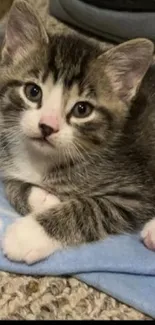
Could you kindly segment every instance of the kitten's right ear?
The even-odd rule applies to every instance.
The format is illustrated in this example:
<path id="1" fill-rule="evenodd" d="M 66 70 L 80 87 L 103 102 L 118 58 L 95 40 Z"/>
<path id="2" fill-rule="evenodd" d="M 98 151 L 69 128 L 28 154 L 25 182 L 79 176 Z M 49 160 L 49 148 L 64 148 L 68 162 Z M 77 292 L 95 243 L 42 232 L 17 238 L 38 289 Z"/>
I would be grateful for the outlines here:
<path id="1" fill-rule="evenodd" d="M 124 101 L 129 104 L 136 93 L 147 71 L 152 63 L 153 59 L 154 49 L 154 44 L 150 40 L 141 38 L 136 38 L 138 39 L 131 40 L 114 47 L 103 54 L 98 58 L 98 62 L 100 71 L 102 71 L 102 65 L 111 85 L 111 87 L 118 97 Z"/>
<path id="2" fill-rule="evenodd" d="M 8 56 L 13 58 L 18 56 L 18 60 L 22 56 L 28 51 L 32 48 L 32 50 L 36 46 L 40 44 L 44 45 L 48 43 L 48 37 L 45 29 L 43 23 L 38 15 L 28 3 L 23 0 L 15 0 L 10 10 L 10 11 L 6 28 L 4 45 L 2 52 L 2 59 Z"/>

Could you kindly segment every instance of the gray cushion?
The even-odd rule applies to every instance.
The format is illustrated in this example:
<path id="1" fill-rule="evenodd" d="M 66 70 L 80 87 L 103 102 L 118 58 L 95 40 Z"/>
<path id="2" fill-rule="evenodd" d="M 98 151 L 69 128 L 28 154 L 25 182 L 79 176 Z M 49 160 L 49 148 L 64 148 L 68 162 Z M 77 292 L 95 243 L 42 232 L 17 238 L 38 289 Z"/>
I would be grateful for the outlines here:
<path id="1" fill-rule="evenodd" d="M 134 38 L 139 37 L 145 37 L 151 39 L 155 41 L 155 12 L 150 12 L 146 13 L 142 12 L 134 12 L 118 11 L 98 8 L 78 0 L 51 0 L 50 5 L 51 14 L 60 20 L 82 29 L 89 32 L 112 41 L 121 42 L 125 40 Z"/>

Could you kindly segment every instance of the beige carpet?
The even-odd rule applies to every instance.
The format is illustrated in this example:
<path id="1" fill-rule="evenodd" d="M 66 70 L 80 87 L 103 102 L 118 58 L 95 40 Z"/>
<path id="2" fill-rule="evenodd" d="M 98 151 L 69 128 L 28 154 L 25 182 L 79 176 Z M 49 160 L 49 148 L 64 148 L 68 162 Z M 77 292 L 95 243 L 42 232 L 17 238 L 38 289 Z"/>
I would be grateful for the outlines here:
<path id="1" fill-rule="evenodd" d="M 97 320 L 145 320 L 150 318 L 121 303 L 103 293 L 101 293 L 86 285 L 81 283 L 75 279 L 69 278 L 39 277 L 21 276 L 0 272 L 0 320 L 61 320 L 72 320 L 82 320 L 86 319 Z M 69 31 L 67 27 L 57 21 L 53 18 L 51 18 L 51 23 L 54 27 L 54 31 L 60 31 L 64 32 Z M 0 18 L 6 12 L 12 0 L 0 0 Z M 35 0 L 37 2 L 43 0 Z"/>

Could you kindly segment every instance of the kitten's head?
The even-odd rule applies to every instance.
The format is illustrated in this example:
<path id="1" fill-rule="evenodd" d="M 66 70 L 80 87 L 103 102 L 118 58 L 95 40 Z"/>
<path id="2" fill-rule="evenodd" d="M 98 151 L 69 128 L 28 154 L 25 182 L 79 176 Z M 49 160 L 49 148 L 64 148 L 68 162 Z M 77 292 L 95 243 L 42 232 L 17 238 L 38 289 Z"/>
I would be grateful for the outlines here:
<path id="1" fill-rule="evenodd" d="M 17 148 L 17 144 L 26 146 L 27 150 L 32 149 L 39 154 L 51 157 L 52 161 L 55 157 L 59 157 L 75 159 L 81 154 L 87 153 L 91 154 L 100 148 L 104 148 L 117 133 L 123 125 L 129 110 L 131 102 L 152 60 L 153 50 L 153 45 L 151 41 L 144 39 L 138 39 L 124 43 L 111 49 L 104 53 L 97 47 L 74 35 L 67 36 L 61 35 L 50 36 L 46 30 L 42 21 L 29 5 L 22 1 L 15 1 L 10 13 L 6 30 L 5 39 L 1 53 L 0 74 L 0 115 L 1 141 L 4 140 L 5 147 L 10 146 Z"/>

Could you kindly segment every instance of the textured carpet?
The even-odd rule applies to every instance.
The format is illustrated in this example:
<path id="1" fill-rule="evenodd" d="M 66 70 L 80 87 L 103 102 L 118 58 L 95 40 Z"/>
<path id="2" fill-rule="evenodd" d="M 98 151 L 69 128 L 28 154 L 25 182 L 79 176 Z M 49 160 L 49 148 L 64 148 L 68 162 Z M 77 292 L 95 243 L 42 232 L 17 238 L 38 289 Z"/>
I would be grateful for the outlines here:
<path id="1" fill-rule="evenodd" d="M 22 276 L 0 272 L 0 320 L 62 320 L 72 319 L 75 320 L 82 320 L 86 319 L 97 320 L 145 320 L 150 318 L 121 303 L 103 293 L 101 293 L 74 279 L 70 278 L 38 277 Z M 71 29 L 52 18 L 50 23 L 53 27 L 54 32 L 58 31 L 67 32 Z M 4 14 L 13 0 L 0 0 L 0 19 Z M 44 1 L 45 0 L 37 0 L 37 3 Z"/>

